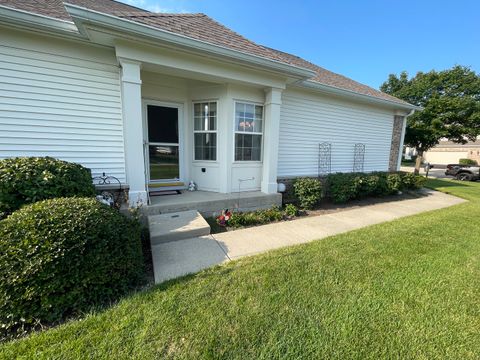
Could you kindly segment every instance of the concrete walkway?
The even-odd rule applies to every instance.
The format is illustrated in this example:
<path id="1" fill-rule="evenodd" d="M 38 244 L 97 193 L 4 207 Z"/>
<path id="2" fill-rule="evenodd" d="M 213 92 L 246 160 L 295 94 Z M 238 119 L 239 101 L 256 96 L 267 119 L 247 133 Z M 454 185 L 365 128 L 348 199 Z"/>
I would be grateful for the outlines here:
<path id="1" fill-rule="evenodd" d="M 223 233 L 159 244 L 152 247 L 155 281 L 157 283 L 201 270 L 221 263 L 283 247 L 304 243 L 368 226 L 427 211 L 439 209 L 465 202 L 465 200 L 436 191 L 426 190 L 425 196 L 411 199 L 387 202 L 329 214 L 302 218 L 296 220 L 276 223 Z"/>

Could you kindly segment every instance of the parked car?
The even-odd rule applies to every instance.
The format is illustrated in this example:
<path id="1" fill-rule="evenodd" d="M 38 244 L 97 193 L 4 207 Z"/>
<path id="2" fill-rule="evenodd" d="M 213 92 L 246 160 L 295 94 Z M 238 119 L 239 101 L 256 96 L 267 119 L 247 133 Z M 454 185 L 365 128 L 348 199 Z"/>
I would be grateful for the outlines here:
<path id="1" fill-rule="evenodd" d="M 445 175 L 454 176 L 457 180 L 466 181 L 475 181 L 480 179 L 480 167 L 476 166 L 456 164 L 449 164 L 446 168 Z"/>

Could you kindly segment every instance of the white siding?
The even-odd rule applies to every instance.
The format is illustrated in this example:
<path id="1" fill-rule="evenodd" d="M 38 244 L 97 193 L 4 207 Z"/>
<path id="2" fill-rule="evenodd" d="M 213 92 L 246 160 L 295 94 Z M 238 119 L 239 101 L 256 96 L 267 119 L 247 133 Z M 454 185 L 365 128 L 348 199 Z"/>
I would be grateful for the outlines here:
<path id="1" fill-rule="evenodd" d="M 2 30 L 2 38 L 0 42 L 0 158 L 20 156 L 50 156 L 79 163 L 91 169 L 94 176 L 103 172 L 117 177 L 125 183 L 125 166 L 119 71 L 113 51 L 29 35 L 23 35 Z"/>
<path id="2" fill-rule="evenodd" d="M 366 145 L 365 154 L 364 171 L 386 171 L 388 167 L 393 125 L 393 112 L 379 108 L 354 103 L 310 93 L 287 89 L 283 94 L 280 127 L 278 177 L 318 175 L 319 143 L 328 142 L 332 143 L 331 162 L 331 172 L 351 172 L 353 168 L 354 148 L 355 143 L 362 143 Z"/>

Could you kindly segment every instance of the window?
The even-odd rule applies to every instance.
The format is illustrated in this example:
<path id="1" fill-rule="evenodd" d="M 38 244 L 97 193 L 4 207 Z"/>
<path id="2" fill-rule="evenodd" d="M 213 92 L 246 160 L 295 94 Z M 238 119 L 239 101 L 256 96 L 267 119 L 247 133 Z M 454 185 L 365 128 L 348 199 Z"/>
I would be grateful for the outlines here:
<path id="1" fill-rule="evenodd" d="M 247 103 L 235 102 L 235 161 L 261 161 L 262 138 L 263 130 L 263 106 Z"/>
<path id="2" fill-rule="evenodd" d="M 217 124 L 217 102 L 203 102 L 194 104 L 194 160 L 205 160 L 216 161 Z"/>

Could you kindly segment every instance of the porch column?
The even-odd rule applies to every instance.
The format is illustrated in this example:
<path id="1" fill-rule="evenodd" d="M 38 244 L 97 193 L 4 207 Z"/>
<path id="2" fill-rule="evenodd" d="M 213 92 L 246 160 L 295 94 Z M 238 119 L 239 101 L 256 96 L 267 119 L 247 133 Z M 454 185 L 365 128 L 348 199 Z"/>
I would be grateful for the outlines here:
<path id="1" fill-rule="evenodd" d="M 261 191 L 268 194 L 277 193 L 277 169 L 278 159 L 279 137 L 280 116 L 281 110 L 281 98 L 282 90 L 277 88 L 268 88 L 266 91 L 266 98 L 264 110 L 264 140 L 263 167 L 261 187 Z"/>
<path id="2" fill-rule="evenodd" d="M 141 82 L 140 73 L 141 63 L 129 60 L 119 59 L 122 70 L 121 75 L 122 107 L 123 111 L 124 143 L 126 170 L 126 179 L 129 186 L 129 207 L 136 207 L 147 204 L 147 195 L 145 182 L 145 168 L 142 119 Z"/>

